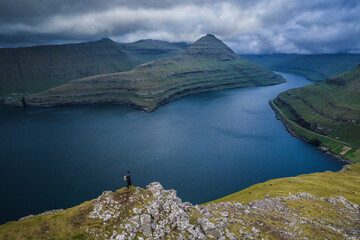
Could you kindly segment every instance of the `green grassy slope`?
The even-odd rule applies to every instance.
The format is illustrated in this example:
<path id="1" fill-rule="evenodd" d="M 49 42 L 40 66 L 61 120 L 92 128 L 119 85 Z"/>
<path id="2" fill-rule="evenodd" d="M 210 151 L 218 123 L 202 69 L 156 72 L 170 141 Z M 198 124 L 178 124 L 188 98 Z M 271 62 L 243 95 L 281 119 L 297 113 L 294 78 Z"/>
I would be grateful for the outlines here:
<path id="1" fill-rule="evenodd" d="M 138 188 L 133 188 L 129 190 L 123 188 L 113 193 L 114 198 L 121 203 L 123 207 L 120 211 L 120 218 L 115 220 L 108 221 L 106 225 L 100 219 L 88 218 L 89 213 L 94 210 L 94 200 L 89 201 L 68 209 L 52 214 L 46 214 L 28 218 L 18 221 L 9 222 L 0 226 L 0 239 L 4 240 L 23 239 L 74 239 L 92 239 L 92 237 L 86 236 L 86 229 L 93 228 L 108 230 L 109 229 L 113 230 L 112 226 L 122 224 L 124 219 L 132 215 L 129 209 L 141 206 L 144 202 L 142 201 L 150 197 L 145 195 L 150 193 Z M 137 202 L 129 204 L 129 198 L 133 196 Z"/>
<path id="2" fill-rule="evenodd" d="M 207 35 L 197 41 L 192 45 L 176 56 L 168 58 L 152 61 L 136 67 L 131 71 L 119 73 L 94 76 L 72 81 L 68 84 L 63 85 L 38 94 L 31 95 L 25 98 L 28 106 L 41 107 L 59 105 L 90 104 L 91 103 L 105 103 L 124 104 L 147 111 L 153 111 L 159 106 L 180 97 L 190 94 L 205 91 L 264 85 L 277 84 L 285 81 L 282 77 L 259 65 L 248 61 L 240 57 L 213 35 Z"/>
<path id="3" fill-rule="evenodd" d="M 360 154 L 359 150 L 360 146 L 360 65 L 352 70 L 333 77 L 329 78 L 324 82 L 286 91 L 280 94 L 273 102 L 279 109 L 282 113 L 278 114 L 296 134 L 317 144 L 326 146 L 331 148 L 332 152 L 343 155 L 343 157 L 356 162 L 360 161 Z M 329 137 L 325 138 L 318 135 L 311 134 L 311 132 Z M 312 131 L 307 133 L 306 129 Z M 282 116 L 286 115 L 286 119 Z"/>
<path id="4" fill-rule="evenodd" d="M 99 41 L 75 44 L 41 46 L 22 48 L 14 48 L 0 49 L 0 97 L 6 97 L 14 93 L 22 94 L 38 92 L 56 86 L 66 83 L 70 80 L 102 73 L 110 73 L 129 70 L 140 63 L 139 61 L 127 53 L 123 52 L 118 45 L 118 44 L 109 39 L 103 39 Z"/>
<path id="5" fill-rule="evenodd" d="M 321 54 L 309 55 L 287 54 L 272 54 L 270 55 L 243 55 L 244 58 L 258 63 L 274 71 L 286 72 L 296 74 L 304 77 L 313 82 L 317 82 L 324 81 L 327 77 L 339 74 L 343 72 L 348 71 L 354 68 L 360 61 L 360 54 Z"/>
<path id="6" fill-rule="evenodd" d="M 19 97 L 25 94 L 38 92 L 64 84 L 71 80 L 94 75 L 127 71 L 138 65 L 152 60 L 176 55 L 188 45 L 181 43 L 169 43 L 160 41 L 148 40 L 144 40 L 132 43 L 115 43 L 111 39 L 105 38 L 98 41 L 75 44 L 55 45 L 41 46 L 21 48 L 8 48 L 0 49 L 0 100 L 5 101 L 9 96 L 14 97 Z"/>
<path id="7" fill-rule="evenodd" d="M 224 197 L 208 203 L 231 202 L 236 201 L 245 204 L 255 200 L 263 199 L 266 193 L 271 197 L 282 197 L 289 196 L 289 194 L 295 194 L 298 192 L 306 192 L 319 197 L 332 197 L 340 195 L 344 196 L 347 200 L 355 203 L 359 205 L 360 203 L 360 164 L 355 164 L 351 165 L 344 166 L 344 171 L 336 172 L 326 172 L 300 175 L 295 177 L 291 177 L 275 179 L 270 180 L 263 183 L 259 183 L 236 193 Z"/>

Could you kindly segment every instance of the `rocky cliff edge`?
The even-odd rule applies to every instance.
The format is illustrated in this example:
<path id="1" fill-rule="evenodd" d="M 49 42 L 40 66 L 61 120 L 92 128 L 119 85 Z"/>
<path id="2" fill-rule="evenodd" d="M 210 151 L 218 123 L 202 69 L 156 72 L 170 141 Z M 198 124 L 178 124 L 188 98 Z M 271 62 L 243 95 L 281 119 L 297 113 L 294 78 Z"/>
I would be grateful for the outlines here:
<path id="1" fill-rule="evenodd" d="M 146 189 L 137 188 L 123 189 L 114 192 L 106 191 L 96 199 L 67 210 L 52 211 L 40 215 L 28 217 L 0 226 L 0 238 L 5 239 L 24 239 L 35 235 L 34 239 L 60 239 L 65 236 L 75 239 L 144 239 L 250 239 L 360 239 L 360 209 L 358 205 L 348 201 L 342 196 L 325 198 L 312 195 L 308 193 L 299 193 L 285 197 L 270 198 L 269 195 L 265 195 L 263 200 L 253 201 L 245 205 L 238 202 L 227 202 L 213 203 L 206 205 L 194 205 L 188 202 L 183 202 L 176 194 L 176 190 L 165 190 L 160 183 L 155 182 L 148 185 Z"/>

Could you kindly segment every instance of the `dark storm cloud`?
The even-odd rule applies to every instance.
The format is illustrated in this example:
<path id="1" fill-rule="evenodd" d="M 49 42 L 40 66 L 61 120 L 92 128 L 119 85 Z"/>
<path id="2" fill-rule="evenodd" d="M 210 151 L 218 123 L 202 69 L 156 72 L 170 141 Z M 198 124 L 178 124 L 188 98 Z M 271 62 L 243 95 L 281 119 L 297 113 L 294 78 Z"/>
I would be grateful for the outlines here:
<path id="1" fill-rule="evenodd" d="M 184 0 L 180 2 L 171 0 L 159 0 L 155 1 L 143 0 L 110 0 L 106 1 L 92 0 L 75 1 L 71 0 L 6 0 L 0 2 L 0 45 L 7 46 L 53 43 L 73 41 L 93 40 L 106 36 L 119 41 L 135 41 L 140 39 L 149 38 L 171 41 L 193 41 L 207 33 L 213 33 L 230 45 L 236 51 L 242 53 L 271 53 L 275 52 L 292 53 L 360 52 L 359 38 L 360 34 L 360 1 L 332 0 L 301 0 L 297 1 L 279 0 L 245 0 L 241 1 L 199 0 Z"/>

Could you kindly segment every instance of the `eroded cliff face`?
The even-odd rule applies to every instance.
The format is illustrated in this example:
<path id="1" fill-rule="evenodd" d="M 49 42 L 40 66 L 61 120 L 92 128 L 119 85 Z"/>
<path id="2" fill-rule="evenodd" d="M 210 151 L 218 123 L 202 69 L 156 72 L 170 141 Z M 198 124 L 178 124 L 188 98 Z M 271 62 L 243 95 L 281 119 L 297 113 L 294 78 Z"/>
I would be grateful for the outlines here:
<path id="1" fill-rule="evenodd" d="M 228 47 L 213 35 L 208 34 L 197 41 L 192 45 L 176 56 L 152 61 L 138 66 L 131 71 L 112 74 L 99 75 L 72 81 L 67 84 L 36 94 L 25 97 L 25 101 L 28 106 L 37 107 L 100 103 L 123 104 L 146 111 L 153 111 L 159 106 L 186 95 L 206 91 L 276 84 L 286 81 L 282 77 L 259 65 L 248 61 L 238 56 Z"/>
<path id="2" fill-rule="evenodd" d="M 270 198 L 267 194 L 264 200 L 256 200 L 244 205 L 238 202 L 229 202 L 213 203 L 206 205 L 193 205 L 178 198 L 175 190 L 165 190 L 160 183 L 155 182 L 148 185 L 146 189 L 137 188 L 123 189 L 114 192 L 106 191 L 96 199 L 73 208 L 61 211 L 49 212 L 44 215 L 27 217 L 15 222 L 0 226 L 0 238 L 5 239 L 24 239 L 28 237 L 35 239 L 51 238 L 58 239 L 64 236 L 80 239 L 217 239 L 309 239 L 315 238 L 326 239 L 360 239 L 360 207 L 354 203 L 350 202 L 341 196 L 327 198 L 314 196 L 307 193 L 299 193 L 285 197 Z M 16 229 L 23 229 L 19 233 Z"/>

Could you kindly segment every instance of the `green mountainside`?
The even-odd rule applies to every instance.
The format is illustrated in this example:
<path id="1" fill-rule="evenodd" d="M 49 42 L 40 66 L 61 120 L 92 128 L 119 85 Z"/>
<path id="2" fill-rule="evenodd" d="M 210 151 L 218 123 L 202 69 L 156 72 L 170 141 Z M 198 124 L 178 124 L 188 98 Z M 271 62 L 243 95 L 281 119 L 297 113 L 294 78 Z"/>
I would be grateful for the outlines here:
<path id="1" fill-rule="evenodd" d="M 360 165 L 356 164 L 349 166 L 345 166 L 342 171 L 308 174 L 295 177 L 276 179 L 254 185 L 242 191 L 203 205 L 193 205 L 178 198 L 175 190 L 166 190 L 157 182 L 149 184 L 146 189 L 132 187 L 128 189 L 123 188 L 114 192 L 106 191 L 96 199 L 81 204 L 72 208 L 49 211 L 35 216 L 31 215 L 16 221 L 9 222 L 0 226 L 0 239 L 7 240 L 20 239 L 112 239 L 116 240 L 135 239 L 197 239 L 201 240 L 212 239 L 228 239 L 232 240 L 247 239 L 358 239 L 360 232 Z"/>
<path id="2" fill-rule="evenodd" d="M 174 57 L 156 60 L 137 66 L 131 71 L 87 77 L 82 79 L 74 80 L 67 84 L 39 93 L 25 97 L 26 106 L 37 107 L 83 104 L 102 103 L 125 104 L 146 111 L 153 111 L 159 106 L 186 95 L 206 91 L 276 84 L 286 81 L 282 77 L 259 65 L 248 61 L 238 56 L 221 41 L 212 35 L 208 34 Z"/>
<path id="3" fill-rule="evenodd" d="M 20 48 L 12 48 L 0 49 L 0 96 L 6 97 L 13 93 L 20 93 L 24 94 L 42 91 L 68 82 L 74 79 L 104 73 L 110 73 L 129 70 L 139 64 L 138 60 L 120 49 L 119 45 L 109 39 L 103 39 L 99 41 L 75 44 L 55 45 Z"/>
<path id="4" fill-rule="evenodd" d="M 175 43 L 171 43 L 164 41 L 145 39 L 147 40 L 142 40 L 131 43 L 119 43 L 121 50 L 138 59 L 139 62 L 143 63 L 151 61 L 157 59 L 165 58 L 174 56 L 180 53 L 184 49 L 190 46 L 189 44 L 182 42 Z"/>
<path id="5" fill-rule="evenodd" d="M 274 71 L 286 72 L 296 74 L 304 77 L 313 82 L 317 82 L 324 81 L 327 77 L 339 74 L 343 72 L 348 71 L 352 69 L 357 66 L 360 61 L 360 54 L 318 54 L 310 55 L 288 54 L 273 54 L 269 55 L 243 55 L 244 58 L 258 63 Z"/>
<path id="6" fill-rule="evenodd" d="M 21 48 L 0 48 L 0 100 L 5 101 L 8 97 L 13 98 L 20 97 L 25 94 L 33 93 L 43 91 L 66 83 L 71 80 L 94 75 L 127 71 L 138 65 L 152 60 L 176 55 L 188 46 L 184 43 L 169 43 L 161 41 L 149 40 L 143 40 L 132 43 L 116 43 L 108 38 L 104 38 L 98 41 L 74 44 L 40 46 Z"/>
<path id="7" fill-rule="evenodd" d="M 324 82 L 286 91 L 280 94 L 272 102 L 273 107 L 279 116 L 295 134 L 317 145 L 322 145 L 330 148 L 333 153 L 339 154 L 349 160 L 360 163 L 360 65 L 352 70 L 329 78 Z"/>

